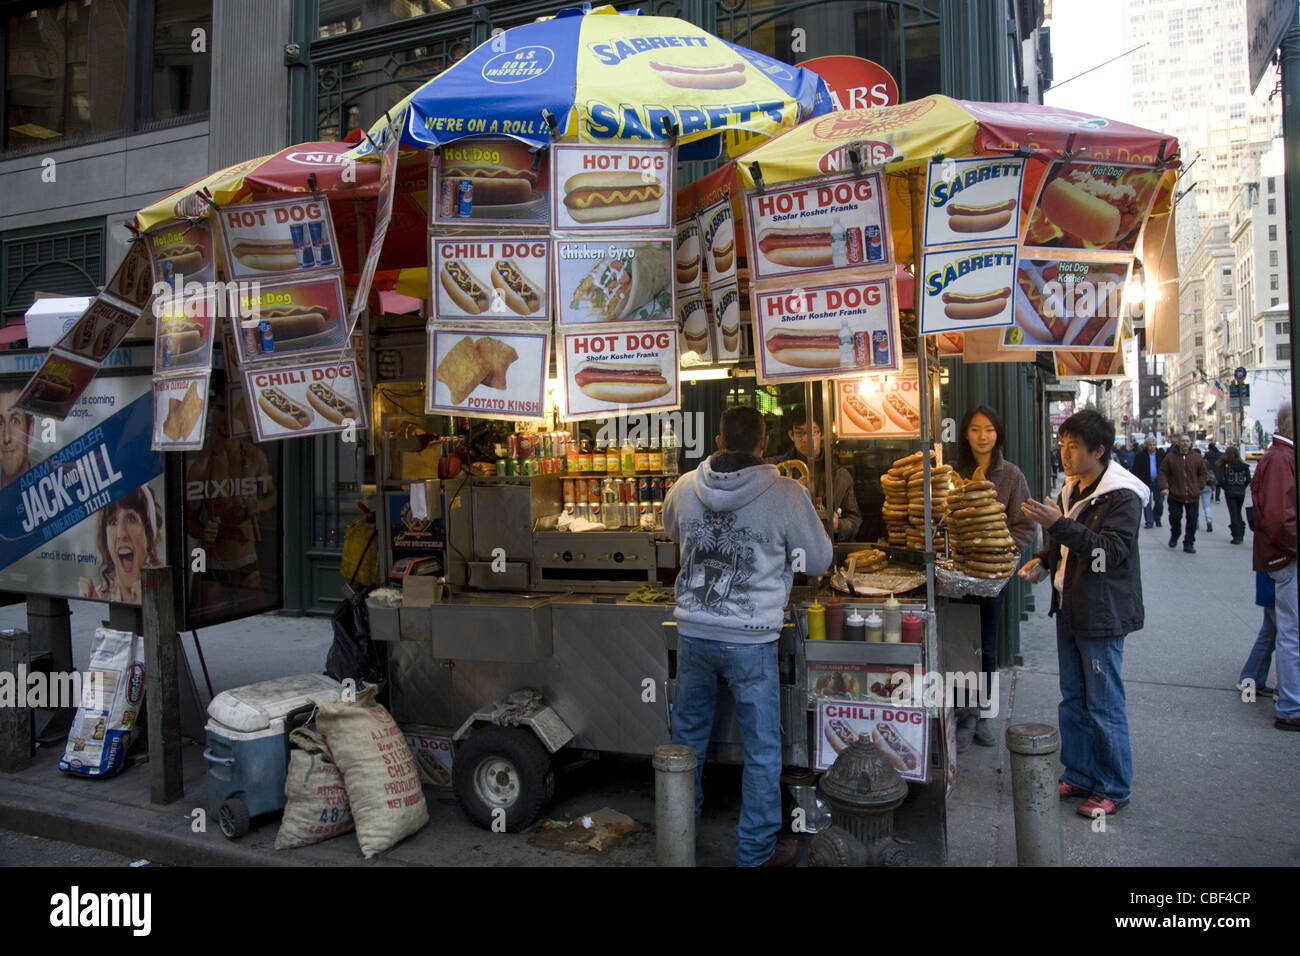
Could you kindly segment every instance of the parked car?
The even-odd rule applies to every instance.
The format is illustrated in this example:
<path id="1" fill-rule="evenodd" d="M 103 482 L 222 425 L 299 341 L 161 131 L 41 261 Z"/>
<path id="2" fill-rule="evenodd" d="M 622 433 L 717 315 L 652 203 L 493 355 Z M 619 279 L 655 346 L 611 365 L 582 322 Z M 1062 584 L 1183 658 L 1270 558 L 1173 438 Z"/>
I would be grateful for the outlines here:
<path id="1" fill-rule="evenodd" d="M 1265 450 L 1258 445 L 1252 444 L 1242 446 L 1242 451 L 1243 459 L 1249 461 L 1259 460 L 1264 456 Z"/>

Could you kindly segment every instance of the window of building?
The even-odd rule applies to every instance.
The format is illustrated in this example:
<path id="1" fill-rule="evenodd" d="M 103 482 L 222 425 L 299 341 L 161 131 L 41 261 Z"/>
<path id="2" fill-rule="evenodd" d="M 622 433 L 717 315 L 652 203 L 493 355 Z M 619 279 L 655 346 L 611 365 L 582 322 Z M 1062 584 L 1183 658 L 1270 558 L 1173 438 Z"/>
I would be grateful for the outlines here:
<path id="1" fill-rule="evenodd" d="M 1274 249 L 1269 251 L 1269 265 L 1275 268 L 1278 264 L 1278 251 Z"/>
<path id="2" fill-rule="evenodd" d="M 1267 192 L 1271 194 L 1275 193 L 1275 177 L 1268 177 L 1266 183 L 1267 181 Z"/>
<path id="3" fill-rule="evenodd" d="M 1272 297 L 1271 299 L 1270 306 L 1275 306 L 1279 304 L 1279 297 Z"/>
<path id="4" fill-rule="evenodd" d="M 1258 355 L 1257 360 L 1261 365 L 1264 360 L 1264 350 L 1262 346 L 1258 347 Z"/>
<path id="5" fill-rule="evenodd" d="M 102 223 L 81 228 L 6 239 L 0 246 L 0 317 L 8 321 L 20 316 L 32 305 L 36 291 L 57 292 L 72 296 L 94 296 L 104 281 L 104 228 Z"/>
<path id="6" fill-rule="evenodd" d="M 1275 322 L 1275 334 L 1280 336 L 1286 334 L 1287 330 L 1286 323 L 1280 322 Z"/>
<path id="7" fill-rule="evenodd" d="M 1201 347 L 1203 343 L 1203 337 L 1200 333 L 1195 336 L 1195 346 Z M 1200 361 L 1198 358 L 1198 365 Z"/>
<path id="8" fill-rule="evenodd" d="M 1275 348 L 1276 361 L 1288 361 L 1290 356 L 1290 348 L 1289 344 L 1278 344 Z"/>
<path id="9" fill-rule="evenodd" d="M 1270 290 L 1275 291 L 1279 290 L 1279 278 L 1277 274 L 1270 274 Z"/>
<path id="10" fill-rule="evenodd" d="M 1267 200 L 1267 211 L 1268 215 L 1276 215 L 1276 199 L 1271 198 Z"/>
<path id="11" fill-rule="evenodd" d="M 1268 237 L 1269 241 L 1277 241 L 1277 225 L 1269 225 L 1268 230 Z"/>
<path id="12" fill-rule="evenodd" d="M 210 94 L 212 0 L 67 0 L 61 3 L 7 5 L 0 17 L 0 50 L 3 54 L 3 140 L 0 147 L 6 150 L 59 147 L 74 141 L 101 138 L 149 128 L 152 123 L 197 116 L 207 112 Z M 196 52 L 196 30 L 202 30 L 202 49 Z"/>

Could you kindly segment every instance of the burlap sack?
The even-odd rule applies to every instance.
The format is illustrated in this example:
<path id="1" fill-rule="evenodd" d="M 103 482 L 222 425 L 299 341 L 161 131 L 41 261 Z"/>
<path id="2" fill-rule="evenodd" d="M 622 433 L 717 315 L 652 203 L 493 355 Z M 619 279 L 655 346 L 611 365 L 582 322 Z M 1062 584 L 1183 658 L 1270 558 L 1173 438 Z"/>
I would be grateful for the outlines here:
<path id="1" fill-rule="evenodd" d="M 422 827 L 429 818 L 417 768 L 402 731 L 385 708 L 375 702 L 376 687 L 372 685 L 356 695 L 354 702 L 333 701 L 311 698 L 318 708 L 316 724 L 343 776 L 361 850 L 369 858 L 386 850 Z"/>
<path id="2" fill-rule="evenodd" d="M 294 848 L 315 844 L 353 830 L 353 822 L 342 775 L 332 758 L 328 746 L 318 733 L 307 728 L 297 728 L 290 735 L 291 750 L 285 789 L 287 801 L 275 844 L 276 849 Z"/>

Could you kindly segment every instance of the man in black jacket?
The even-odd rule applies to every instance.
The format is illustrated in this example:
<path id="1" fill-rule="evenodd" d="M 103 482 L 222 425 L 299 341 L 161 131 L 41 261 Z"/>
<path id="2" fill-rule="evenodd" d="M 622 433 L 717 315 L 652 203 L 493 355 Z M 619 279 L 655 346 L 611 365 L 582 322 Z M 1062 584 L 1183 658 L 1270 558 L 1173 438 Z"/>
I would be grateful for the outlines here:
<path id="1" fill-rule="evenodd" d="M 1164 500 L 1158 484 L 1158 472 L 1166 452 L 1158 448 L 1153 435 L 1148 435 L 1144 448 L 1136 452 L 1130 471 L 1147 486 L 1151 494 L 1144 508 L 1145 528 L 1160 527 L 1164 507 Z"/>
<path id="2" fill-rule="evenodd" d="M 1065 770 L 1058 786 L 1061 797 L 1086 797 L 1078 812 L 1086 817 L 1113 813 L 1128 803 L 1133 768 L 1121 671 L 1124 636 L 1145 626 L 1138 547 L 1139 526 L 1149 489 L 1138 478 L 1108 459 L 1115 434 L 1113 424 L 1091 409 L 1067 418 L 1060 428 L 1063 465 L 1068 478 L 1056 505 L 1048 499 L 1022 503 L 1023 512 L 1046 529 L 1046 548 L 1022 567 L 1020 577 L 1034 583 L 1050 575 L 1052 582 L 1051 614 L 1056 617 L 1059 662 L 1061 757 Z"/>
<path id="3" fill-rule="evenodd" d="M 816 421 L 811 421 L 803 404 L 794 407 L 789 418 L 790 429 L 787 433 L 794 447 L 785 455 L 767 459 L 768 463 L 777 464 L 788 460 L 797 459 L 811 466 L 813 497 L 822 499 L 832 511 L 834 541 L 854 541 L 863 521 L 854 490 L 853 479 L 848 470 L 837 465 L 834 470 L 834 496 L 825 495 L 825 466 L 822 459 L 823 448 L 822 433 Z"/>

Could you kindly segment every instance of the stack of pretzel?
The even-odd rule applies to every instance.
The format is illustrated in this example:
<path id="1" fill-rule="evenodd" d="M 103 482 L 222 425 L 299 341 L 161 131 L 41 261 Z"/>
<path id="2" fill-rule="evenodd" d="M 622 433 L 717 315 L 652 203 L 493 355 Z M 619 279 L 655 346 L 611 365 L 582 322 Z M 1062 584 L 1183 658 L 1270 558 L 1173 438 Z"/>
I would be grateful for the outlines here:
<path id="1" fill-rule="evenodd" d="M 887 529 L 888 543 L 892 546 L 922 550 L 924 546 L 924 474 L 921 451 L 895 461 L 880 481 L 885 498 L 882 514 Z M 931 451 L 932 460 L 931 481 L 931 523 L 936 530 L 935 547 L 942 547 L 942 540 L 937 529 L 947 512 L 951 470 L 948 466 L 934 464 L 936 452 Z"/>
<path id="2" fill-rule="evenodd" d="M 1015 570 L 1017 553 L 1008 528 L 1005 507 L 997 498 L 993 483 L 983 479 L 981 473 L 977 473 L 950 495 L 947 524 L 949 540 L 957 569 L 970 577 L 996 579 L 1009 577 Z"/>
<path id="3" fill-rule="evenodd" d="M 885 570 L 888 566 L 889 560 L 885 552 L 874 548 L 868 548 L 853 552 L 846 556 L 846 568 L 851 568 L 854 574 L 870 574 Z"/>

